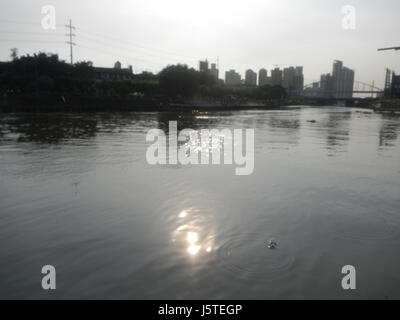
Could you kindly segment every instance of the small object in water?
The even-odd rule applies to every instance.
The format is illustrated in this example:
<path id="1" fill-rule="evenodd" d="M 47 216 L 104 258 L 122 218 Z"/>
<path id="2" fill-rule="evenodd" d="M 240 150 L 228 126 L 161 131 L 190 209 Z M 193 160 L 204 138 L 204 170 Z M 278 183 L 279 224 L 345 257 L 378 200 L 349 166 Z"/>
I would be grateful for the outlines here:
<path id="1" fill-rule="evenodd" d="M 316 123 L 318 121 L 314 120 L 308 120 L 309 123 Z"/>
<path id="2" fill-rule="evenodd" d="M 274 239 L 270 239 L 272 240 L 269 240 L 268 247 L 269 249 L 273 249 L 277 248 L 277 243 Z"/>

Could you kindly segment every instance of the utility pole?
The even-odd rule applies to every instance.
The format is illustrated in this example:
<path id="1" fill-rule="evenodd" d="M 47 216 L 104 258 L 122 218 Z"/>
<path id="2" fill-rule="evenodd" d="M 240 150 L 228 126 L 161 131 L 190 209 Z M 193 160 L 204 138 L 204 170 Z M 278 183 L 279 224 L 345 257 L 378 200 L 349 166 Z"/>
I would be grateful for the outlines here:
<path id="1" fill-rule="evenodd" d="M 72 66 L 73 64 L 73 46 L 74 46 L 77 44 L 72 41 L 73 39 L 76 35 L 71 32 L 73 31 L 71 30 L 76 29 L 73 25 L 72 27 L 72 22 L 70 18 L 69 23 L 69 25 L 64 25 L 69 29 L 69 33 L 66 34 L 67 37 L 69 37 L 69 41 L 66 41 L 66 43 L 70 45 L 70 62 Z"/>

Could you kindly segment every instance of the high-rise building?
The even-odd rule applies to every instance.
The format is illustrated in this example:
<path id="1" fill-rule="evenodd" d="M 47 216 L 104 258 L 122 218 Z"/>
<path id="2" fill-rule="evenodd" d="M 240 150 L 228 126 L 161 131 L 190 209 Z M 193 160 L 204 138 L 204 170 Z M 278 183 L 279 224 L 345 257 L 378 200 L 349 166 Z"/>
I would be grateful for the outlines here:
<path id="1" fill-rule="evenodd" d="M 321 91 L 320 87 L 320 83 L 319 82 L 315 82 L 313 83 L 303 90 L 303 92 L 304 96 L 311 97 L 319 97 L 320 95 L 320 91 Z"/>
<path id="2" fill-rule="evenodd" d="M 298 66 L 297 68 L 296 66 L 295 81 L 295 93 L 297 94 L 301 94 L 304 88 L 304 79 L 303 68 L 302 66 Z"/>
<path id="3" fill-rule="evenodd" d="M 286 90 L 288 94 L 294 95 L 298 95 L 302 92 L 304 84 L 303 67 L 288 67 L 283 70 L 283 76 L 282 85 Z"/>
<path id="4" fill-rule="evenodd" d="M 333 96 L 336 98 L 351 98 L 353 93 L 354 82 L 354 78 L 355 74 L 354 71 L 348 68 L 344 67 L 342 61 L 335 60 L 333 64 L 333 70 L 332 74 L 333 82 Z"/>
<path id="5" fill-rule="evenodd" d="M 288 68 L 284 68 L 283 73 L 282 85 L 286 90 L 288 92 L 293 91 L 295 88 L 295 79 L 296 71 L 294 67 L 290 67 Z"/>
<path id="6" fill-rule="evenodd" d="M 259 70 L 259 74 L 258 79 L 259 77 L 258 84 L 260 86 L 264 86 L 268 84 L 268 73 L 266 69 L 263 68 Z"/>
<path id="7" fill-rule="evenodd" d="M 209 69 L 208 65 L 208 61 L 207 59 L 203 61 L 199 61 L 199 71 L 202 72 L 207 72 Z"/>
<path id="8" fill-rule="evenodd" d="M 397 75 L 393 72 L 392 80 L 391 93 L 392 98 L 400 98 L 400 76 Z"/>
<path id="9" fill-rule="evenodd" d="M 333 79 L 331 74 L 322 74 L 320 78 L 320 96 L 327 98 L 332 98 L 333 96 Z"/>
<path id="10" fill-rule="evenodd" d="M 241 76 L 236 71 L 232 69 L 233 70 L 226 71 L 225 76 L 225 82 L 227 86 L 237 86 L 241 84 Z"/>
<path id="11" fill-rule="evenodd" d="M 283 71 L 278 68 L 274 68 L 276 69 L 271 70 L 271 85 L 278 85 L 282 86 L 283 78 Z"/>
<path id="12" fill-rule="evenodd" d="M 212 76 L 217 80 L 219 79 L 219 70 L 217 68 L 215 63 L 212 63 L 211 65 L 211 69 L 209 71 Z"/>
<path id="13" fill-rule="evenodd" d="M 248 69 L 245 74 L 245 84 L 248 86 L 256 86 L 257 84 L 257 73 L 250 69 Z"/>

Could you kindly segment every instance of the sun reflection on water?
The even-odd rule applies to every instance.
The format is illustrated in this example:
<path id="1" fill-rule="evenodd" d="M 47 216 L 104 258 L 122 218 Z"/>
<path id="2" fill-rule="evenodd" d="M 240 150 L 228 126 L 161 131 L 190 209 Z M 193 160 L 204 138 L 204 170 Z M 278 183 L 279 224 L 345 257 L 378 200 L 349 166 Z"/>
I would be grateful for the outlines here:
<path id="1" fill-rule="evenodd" d="M 198 254 L 199 250 L 200 252 L 201 246 L 195 245 L 191 245 L 187 250 L 191 255 L 195 255 Z"/>
<path id="2" fill-rule="evenodd" d="M 207 224 L 209 216 L 196 209 L 192 208 L 181 211 L 178 215 L 175 215 L 174 221 L 175 227 L 172 235 L 173 241 L 176 245 L 182 246 L 186 253 L 193 257 L 202 253 L 205 254 L 210 254 L 214 249 L 214 233 L 209 231 L 213 229 Z"/>
<path id="3" fill-rule="evenodd" d="M 177 231 L 182 231 L 186 229 L 187 227 L 187 225 L 183 225 L 179 227 L 178 226 Z"/>
<path id="4" fill-rule="evenodd" d="M 188 242 L 192 244 L 196 243 L 198 240 L 198 234 L 194 232 L 188 232 L 187 237 Z"/>
<path id="5" fill-rule="evenodd" d="M 179 214 L 179 218 L 184 218 L 188 215 L 187 214 L 186 210 L 184 210 Z"/>

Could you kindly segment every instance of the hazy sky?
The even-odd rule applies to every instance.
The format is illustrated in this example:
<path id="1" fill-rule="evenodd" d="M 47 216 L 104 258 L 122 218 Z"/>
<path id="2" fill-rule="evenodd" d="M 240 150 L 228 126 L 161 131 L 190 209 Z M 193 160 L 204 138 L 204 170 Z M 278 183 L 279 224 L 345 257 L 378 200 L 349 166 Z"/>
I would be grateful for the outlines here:
<path id="1" fill-rule="evenodd" d="M 90 60 L 97 66 L 112 66 L 117 59 L 125 66 L 131 63 L 136 73 L 145 70 L 157 72 L 166 65 L 181 62 L 197 68 L 198 60 L 206 58 L 211 62 L 216 62 L 218 55 L 220 63 L 220 77 L 224 77 L 225 70 L 233 68 L 243 74 L 248 67 L 257 71 L 263 67 L 269 70 L 277 65 L 281 67 L 303 65 L 306 84 L 319 79 L 320 74 L 331 72 L 333 59 L 343 60 L 345 65 L 355 70 L 357 80 L 383 85 L 386 66 L 400 72 L 400 51 L 377 52 L 377 47 L 400 46 L 400 0 L 394 0 L 278 0 L 204 0 L 200 1 L 188 0 L 56 0 L 0 0 L 0 60 L 9 60 L 10 48 L 17 47 L 20 55 L 40 51 L 58 53 L 61 58 L 69 61 L 69 50 L 66 41 L 64 24 L 71 18 L 73 25 L 77 26 L 76 35 L 75 60 Z M 41 29 L 42 9 L 43 5 L 52 5 L 56 8 L 57 29 L 52 31 Z M 342 8 L 347 4 L 356 8 L 356 30 L 346 30 L 342 28 Z"/>

